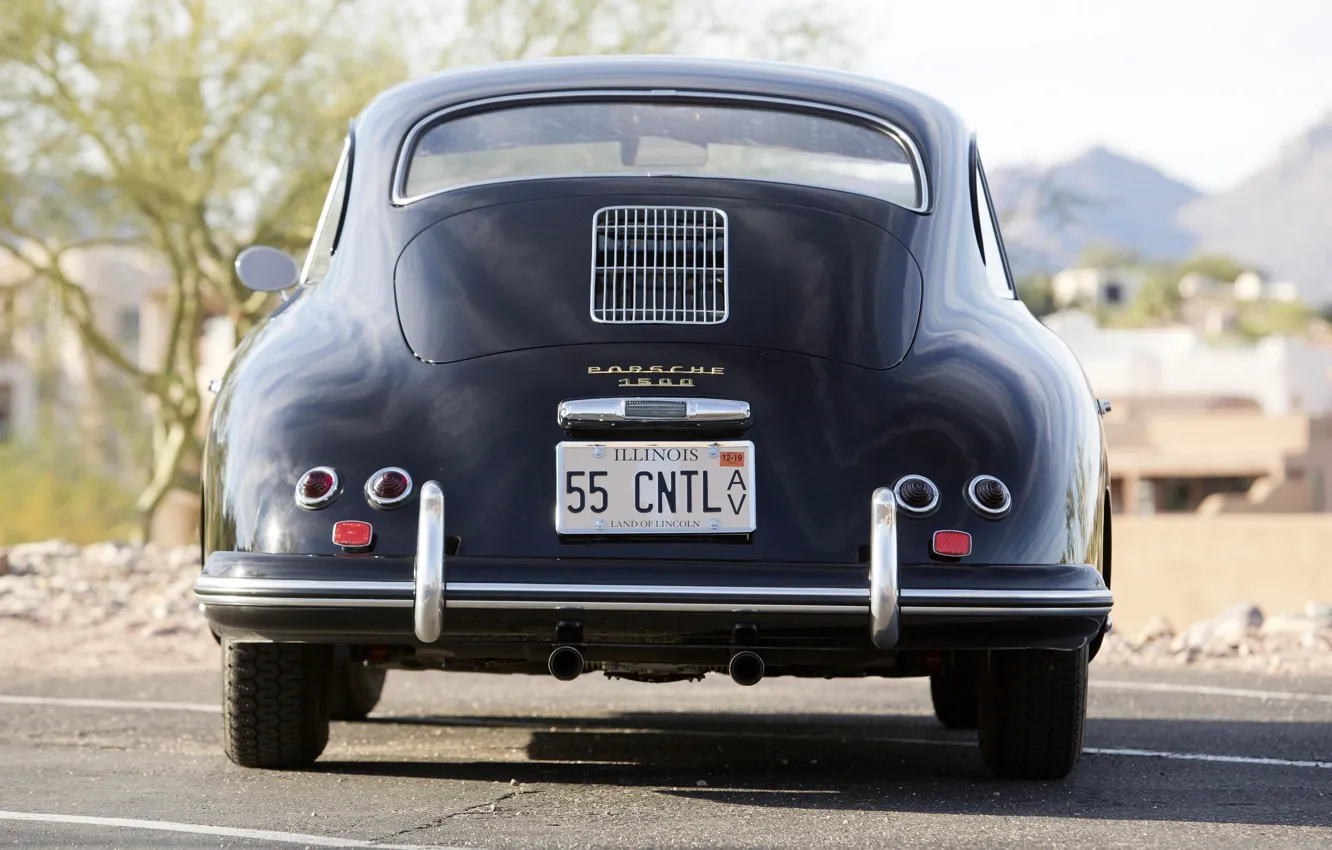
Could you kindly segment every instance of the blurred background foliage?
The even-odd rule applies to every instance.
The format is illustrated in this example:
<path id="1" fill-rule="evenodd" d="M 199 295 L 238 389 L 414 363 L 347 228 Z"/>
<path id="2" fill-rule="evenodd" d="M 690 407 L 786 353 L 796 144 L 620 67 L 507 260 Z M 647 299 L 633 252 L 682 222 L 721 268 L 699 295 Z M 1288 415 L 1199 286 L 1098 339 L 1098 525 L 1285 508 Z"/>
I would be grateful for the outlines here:
<path id="1" fill-rule="evenodd" d="M 138 451 L 128 469 L 99 468 L 98 475 L 134 490 L 133 525 L 143 535 L 169 493 L 198 491 L 203 445 L 199 341 L 210 318 L 225 317 L 239 338 L 272 308 L 271 297 L 246 290 L 233 273 L 234 256 L 249 244 L 271 244 L 302 256 L 308 243 L 349 122 L 375 94 L 411 76 L 459 64 L 595 53 L 705 53 L 837 64 L 851 55 L 852 28 L 831 3 L 776 0 L 438 0 L 408 3 L 382 0 L 4 0 L 0 21 L 0 265 L 15 270 L 0 288 L 40 292 L 80 341 L 99 391 L 131 393 L 130 417 L 93 415 L 97 428 L 121 427 L 119 456 Z M 164 268 L 159 338 L 149 347 L 128 348 L 99 313 L 99 293 L 70 268 L 80 252 L 113 248 L 143 252 Z M 75 530 L 71 516 L 66 536 L 93 536 L 124 521 L 121 498 L 105 493 L 106 516 L 82 519 L 92 531 Z M 5 447 L 38 467 L 62 452 Z M 0 513 L 0 537 L 37 534 L 35 525 L 8 528 Z M 49 492 L 55 498 L 69 475 L 52 471 Z M 72 443 L 102 438 L 85 430 Z"/>
<path id="2" fill-rule="evenodd" d="M 47 434 L 43 437 L 0 444 L 0 547 L 22 542 L 59 538 L 80 544 L 131 537 L 135 528 L 135 491 L 123 482 L 83 463 L 79 446 Z"/>

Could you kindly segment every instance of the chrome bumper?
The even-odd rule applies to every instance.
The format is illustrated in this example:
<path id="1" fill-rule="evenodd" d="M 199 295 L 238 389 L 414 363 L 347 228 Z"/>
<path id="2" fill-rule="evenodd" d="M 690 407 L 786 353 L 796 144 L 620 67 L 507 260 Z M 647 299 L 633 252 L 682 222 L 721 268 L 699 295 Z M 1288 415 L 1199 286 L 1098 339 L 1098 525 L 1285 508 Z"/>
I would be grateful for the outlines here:
<path id="1" fill-rule="evenodd" d="M 1107 617 L 1114 598 L 1107 587 L 1072 590 L 1013 589 L 901 589 L 898 574 L 896 501 L 890 489 L 881 487 L 872 496 L 870 562 L 866 586 L 821 588 L 760 586 L 746 587 L 573 583 L 449 582 L 446 574 L 444 493 L 438 483 L 430 480 L 421 489 L 417 552 L 411 581 L 339 581 L 202 575 L 195 583 L 195 596 L 203 606 L 270 608 L 390 608 L 413 609 L 413 634 L 424 644 L 439 640 L 448 609 L 796 614 L 842 614 L 868 618 L 871 639 L 879 650 L 897 646 L 903 618 Z"/>

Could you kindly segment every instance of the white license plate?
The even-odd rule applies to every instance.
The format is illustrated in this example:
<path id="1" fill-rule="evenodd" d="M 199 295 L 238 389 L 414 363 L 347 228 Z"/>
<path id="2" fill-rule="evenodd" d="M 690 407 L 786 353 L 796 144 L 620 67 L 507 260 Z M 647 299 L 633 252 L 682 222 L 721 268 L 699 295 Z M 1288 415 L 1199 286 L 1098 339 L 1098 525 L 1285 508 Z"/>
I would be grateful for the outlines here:
<path id="1" fill-rule="evenodd" d="M 556 529 L 559 534 L 724 534 L 753 532 L 756 527 L 754 491 L 754 444 L 748 441 L 715 442 L 562 442 L 556 445 L 557 488 Z"/>

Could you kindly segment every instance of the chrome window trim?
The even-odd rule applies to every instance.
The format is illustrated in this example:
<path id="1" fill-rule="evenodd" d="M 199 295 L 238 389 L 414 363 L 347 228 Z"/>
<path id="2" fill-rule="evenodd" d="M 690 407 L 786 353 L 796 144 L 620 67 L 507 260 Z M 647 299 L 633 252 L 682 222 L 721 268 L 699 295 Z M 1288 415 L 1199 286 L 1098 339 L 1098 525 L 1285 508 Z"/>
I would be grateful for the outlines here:
<path id="1" fill-rule="evenodd" d="M 364 486 L 365 497 L 372 507 L 383 509 L 391 509 L 400 505 L 408 499 L 414 493 L 414 482 L 407 470 L 397 467 L 386 467 L 378 470 L 368 477 Z M 372 491 L 373 485 L 378 478 L 390 472 L 396 472 L 404 476 L 407 482 L 407 489 L 399 496 L 389 499 L 384 499 L 377 496 Z"/>
<path id="2" fill-rule="evenodd" d="M 399 148 L 391 187 L 391 201 L 394 206 L 403 207 L 424 199 L 445 193 L 486 185 L 550 179 L 651 176 L 647 175 L 605 174 L 556 175 L 489 179 L 452 186 L 408 196 L 406 186 L 412 151 L 423 134 L 450 115 L 502 104 L 603 100 L 609 98 L 628 100 L 660 101 L 676 99 L 791 108 L 830 114 L 867 123 L 890 136 L 907 151 L 918 176 L 920 195 L 919 202 L 913 206 L 900 205 L 913 212 L 928 213 L 931 201 L 930 182 L 919 147 L 911 135 L 890 121 L 858 110 L 800 99 L 695 90 L 594 89 L 590 90 L 562 90 L 491 97 L 465 102 L 438 110 L 417 121 L 408 132 Z M 655 176 L 675 176 L 720 178 L 709 175 L 679 174 L 663 174 Z M 744 178 L 753 181 L 795 185 L 785 181 Z M 867 197 L 877 197 L 863 192 L 850 192 Z M 892 203 L 882 198 L 875 199 Z"/>
<path id="3" fill-rule="evenodd" d="M 711 398 L 657 397 L 626 396 L 562 400 L 557 408 L 557 423 L 564 428 L 576 427 L 580 425 L 617 422 L 749 423 L 753 413 L 748 402 L 736 400 Z M 627 414 L 627 402 L 685 402 L 686 408 L 685 418 L 653 417 Z"/>
<path id="4" fill-rule="evenodd" d="M 340 204 L 341 210 L 338 221 L 331 224 L 336 228 L 330 252 L 330 257 L 336 253 L 341 234 L 341 228 L 346 216 L 347 201 L 350 196 L 350 176 L 345 174 L 351 164 L 352 140 L 350 134 L 345 140 L 333 177 L 332 183 L 323 205 L 304 261 L 301 266 L 295 285 L 304 286 L 309 285 L 309 275 L 315 260 L 315 252 L 324 230 L 329 224 L 328 218 L 335 204 Z M 348 176 L 348 183 L 343 189 L 343 196 L 338 200 L 335 190 L 344 177 Z"/>
<path id="5" fill-rule="evenodd" d="M 1012 496 L 1011 491 L 1005 483 L 993 475 L 977 475 L 969 481 L 966 491 L 970 506 L 987 518 L 999 518 L 1005 516 L 1012 507 Z M 981 504 L 976 495 L 976 486 L 984 480 L 991 480 L 1000 484 L 1004 488 L 1005 498 L 1003 506 L 999 508 L 990 508 Z"/>

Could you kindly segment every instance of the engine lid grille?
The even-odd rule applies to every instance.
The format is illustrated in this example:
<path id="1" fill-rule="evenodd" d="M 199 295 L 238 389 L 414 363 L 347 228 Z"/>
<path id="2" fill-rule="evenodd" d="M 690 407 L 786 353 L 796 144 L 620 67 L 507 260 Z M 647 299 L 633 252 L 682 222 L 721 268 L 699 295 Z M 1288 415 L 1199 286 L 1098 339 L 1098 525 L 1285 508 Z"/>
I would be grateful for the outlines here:
<path id="1" fill-rule="evenodd" d="M 714 208 L 660 206 L 605 207 L 595 213 L 593 229 L 593 263 L 591 285 L 591 314 L 594 321 L 606 323 L 713 324 L 724 322 L 729 314 L 727 217 L 722 210 Z"/>

